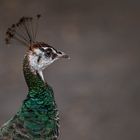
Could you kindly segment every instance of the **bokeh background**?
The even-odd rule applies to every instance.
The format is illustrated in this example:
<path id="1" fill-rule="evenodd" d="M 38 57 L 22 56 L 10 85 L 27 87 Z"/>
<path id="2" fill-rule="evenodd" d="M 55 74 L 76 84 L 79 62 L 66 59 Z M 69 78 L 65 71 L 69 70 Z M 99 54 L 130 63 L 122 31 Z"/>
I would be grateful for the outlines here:
<path id="1" fill-rule="evenodd" d="M 29 0 L 0 0 L 0 125 L 3 123 L 16 113 L 27 93 L 27 89 L 22 72 L 22 62 L 26 47 L 14 42 L 11 46 L 6 46 L 4 42 L 5 31 L 10 25 L 18 21 L 21 16 L 33 16 L 39 13 L 43 15 L 41 20 L 39 29 L 38 40 L 47 42 L 53 46 L 68 53 L 72 60 L 63 60 L 56 62 L 46 69 L 44 73 L 46 79 L 54 89 L 57 102 L 60 111 L 61 123 L 61 134 L 59 138 L 61 140 L 139 140 L 140 138 L 140 55 L 140 1 L 136 0 L 131 1 L 129 0 L 73 0 Z"/>

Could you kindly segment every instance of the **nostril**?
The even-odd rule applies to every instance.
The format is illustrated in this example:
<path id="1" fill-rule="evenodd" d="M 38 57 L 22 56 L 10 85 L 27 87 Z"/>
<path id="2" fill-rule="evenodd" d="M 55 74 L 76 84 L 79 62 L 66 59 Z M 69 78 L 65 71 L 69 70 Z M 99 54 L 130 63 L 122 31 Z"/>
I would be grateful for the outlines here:
<path id="1" fill-rule="evenodd" d="M 62 52 L 58 51 L 59 54 L 62 54 Z"/>

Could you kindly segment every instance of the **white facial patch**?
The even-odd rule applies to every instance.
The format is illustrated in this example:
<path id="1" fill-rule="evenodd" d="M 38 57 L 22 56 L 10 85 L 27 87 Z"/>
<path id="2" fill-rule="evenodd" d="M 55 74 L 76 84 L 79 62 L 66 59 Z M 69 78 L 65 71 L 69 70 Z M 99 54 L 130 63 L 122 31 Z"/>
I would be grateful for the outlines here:
<path id="1" fill-rule="evenodd" d="M 31 68 L 32 71 L 35 72 L 37 71 L 40 75 L 42 78 L 43 79 L 44 79 L 43 76 L 42 71 L 49 65 L 55 61 L 56 60 L 54 60 L 50 57 L 46 57 L 45 54 L 45 52 L 42 52 L 40 49 L 36 48 L 38 49 L 34 49 L 34 52 L 30 52 L 29 55 L 29 61 Z"/>
<path id="2" fill-rule="evenodd" d="M 51 59 L 53 58 L 49 57 L 47 57 L 46 58 L 45 53 L 38 49 L 36 49 L 35 49 L 33 54 L 32 52 L 29 56 L 29 58 L 30 66 L 35 70 L 40 71 L 44 69 L 53 62 L 55 61 Z"/>

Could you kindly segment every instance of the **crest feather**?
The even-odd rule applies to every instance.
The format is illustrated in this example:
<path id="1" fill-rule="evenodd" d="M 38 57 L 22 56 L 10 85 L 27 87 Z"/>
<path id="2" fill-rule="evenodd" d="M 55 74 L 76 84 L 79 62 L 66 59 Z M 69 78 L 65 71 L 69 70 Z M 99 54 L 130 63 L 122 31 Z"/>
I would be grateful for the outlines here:
<path id="1" fill-rule="evenodd" d="M 6 44 L 10 44 L 11 40 L 14 39 L 18 41 L 23 44 L 27 45 L 31 45 L 32 43 L 36 42 L 37 31 L 38 29 L 38 22 L 41 16 L 40 14 L 39 14 L 34 17 L 36 18 L 30 17 L 24 17 L 20 18 L 20 19 L 17 23 L 12 25 L 11 27 L 7 29 L 6 34 L 6 39 L 5 37 Z"/>

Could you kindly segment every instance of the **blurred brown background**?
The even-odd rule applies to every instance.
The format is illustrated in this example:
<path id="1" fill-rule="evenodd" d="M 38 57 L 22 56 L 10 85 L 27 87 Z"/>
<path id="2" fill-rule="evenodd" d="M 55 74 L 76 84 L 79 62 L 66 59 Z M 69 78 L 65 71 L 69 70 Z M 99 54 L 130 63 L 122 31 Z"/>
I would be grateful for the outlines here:
<path id="1" fill-rule="evenodd" d="M 39 13 L 43 15 L 40 24 L 38 40 L 47 42 L 55 47 L 68 53 L 71 57 L 70 61 L 63 60 L 51 65 L 44 73 L 46 80 L 54 87 L 55 94 L 61 117 L 61 131 L 60 140 L 139 140 L 140 138 L 140 71 L 140 1 L 136 0 L 117 0 L 115 1 L 109 0 L 42 0 L 38 1 L 32 0 L 1 0 L 0 3 L 0 82 L 0 124 L 2 124 L 16 113 L 26 95 L 27 90 L 22 71 L 22 59 L 27 48 L 15 43 L 8 47 L 4 44 L 4 35 L 5 31 L 11 24 L 16 22 L 21 16 L 33 16 Z"/>

